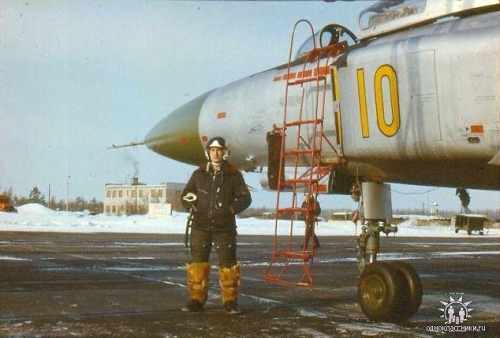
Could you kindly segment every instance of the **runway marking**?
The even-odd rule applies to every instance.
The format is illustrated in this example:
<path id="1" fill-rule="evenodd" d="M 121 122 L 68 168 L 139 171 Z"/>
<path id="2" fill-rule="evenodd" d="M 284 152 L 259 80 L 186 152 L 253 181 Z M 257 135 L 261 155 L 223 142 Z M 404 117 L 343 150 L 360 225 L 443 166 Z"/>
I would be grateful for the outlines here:
<path id="1" fill-rule="evenodd" d="M 435 252 L 430 254 L 433 256 L 462 256 L 475 255 L 473 256 L 480 255 L 500 255 L 500 251 L 461 251 L 457 252 Z"/>
<path id="2" fill-rule="evenodd" d="M 17 261 L 32 261 L 29 259 L 21 258 L 9 256 L 0 256 L 0 260 Z"/>

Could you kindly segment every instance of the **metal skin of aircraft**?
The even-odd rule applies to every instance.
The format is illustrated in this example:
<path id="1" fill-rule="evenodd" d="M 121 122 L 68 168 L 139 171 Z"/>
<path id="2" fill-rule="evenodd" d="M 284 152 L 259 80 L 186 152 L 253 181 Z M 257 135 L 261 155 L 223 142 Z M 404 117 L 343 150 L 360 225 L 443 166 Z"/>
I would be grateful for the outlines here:
<path id="1" fill-rule="evenodd" d="M 494 190 L 500 189 L 500 116 L 499 17 L 498 2 L 493 11 L 423 26 L 364 40 L 346 48 L 331 62 L 338 67 L 338 80 L 340 91 L 341 129 L 336 129 L 334 118 L 334 102 L 332 96 L 327 96 L 325 122 L 325 133 L 335 140 L 342 135 L 337 154 L 331 151 L 323 153 L 324 158 L 343 156 L 348 172 L 374 181 Z M 253 75 L 204 94 L 177 109 L 156 125 L 145 137 L 145 146 L 164 156 L 196 166 L 204 160 L 203 144 L 213 135 L 223 135 L 230 146 L 232 162 L 242 170 L 260 172 L 268 160 L 266 133 L 283 122 L 283 97 L 285 89 L 283 78 L 287 71 L 286 64 L 263 72 Z M 291 72 L 301 71 L 303 63 L 296 63 Z M 299 100 L 299 93 L 291 93 L 291 100 Z"/>
<path id="2" fill-rule="evenodd" d="M 155 153 L 196 166 L 204 161 L 204 143 L 213 136 L 224 136 L 229 144 L 231 162 L 242 170 L 263 173 L 263 187 L 269 184 L 266 174 L 269 158 L 267 136 L 269 132 L 283 127 L 286 110 L 292 119 L 313 117 L 320 105 L 324 111 L 322 136 L 318 136 L 305 126 L 302 132 L 305 139 L 325 137 L 331 145 L 321 150 L 320 161 L 325 166 L 335 163 L 335 168 L 323 182 L 323 192 L 350 194 L 354 183 L 362 181 L 368 185 L 363 187 L 364 227 L 358 241 L 358 262 L 361 272 L 358 284 L 358 297 L 364 313 L 372 320 L 405 321 L 418 311 L 422 297 L 422 286 L 417 273 L 410 265 L 400 262 L 392 264 L 376 261 L 379 245 L 379 234 L 398 231 L 386 221 L 392 216 L 390 199 L 384 187 L 385 182 L 496 190 L 500 189 L 500 3 L 496 0 L 432 1 L 412 0 L 381 2 L 372 5 L 358 16 L 362 36 L 356 38 L 347 28 L 336 25 L 327 26 L 302 46 L 293 61 L 245 78 L 208 92 L 180 107 L 158 123 L 145 137 L 144 144 Z M 289 88 L 289 80 L 304 77 L 325 75 L 326 81 L 318 87 L 309 82 Z M 298 132 L 288 128 L 284 148 L 292 148 Z M 306 156 L 298 156 L 298 166 L 308 167 Z M 316 55 L 312 57 L 313 38 L 317 40 Z M 283 160 L 286 167 L 294 167 L 292 159 Z M 327 35 L 331 41 L 322 42 Z M 327 95 L 315 96 L 319 91 Z"/>

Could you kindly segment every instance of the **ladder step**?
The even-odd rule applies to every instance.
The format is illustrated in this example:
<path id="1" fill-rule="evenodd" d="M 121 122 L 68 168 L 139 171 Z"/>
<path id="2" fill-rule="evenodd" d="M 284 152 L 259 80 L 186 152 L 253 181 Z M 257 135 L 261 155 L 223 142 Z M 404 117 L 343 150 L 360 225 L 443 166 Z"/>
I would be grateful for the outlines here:
<path id="1" fill-rule="evenodd" d="M 282 250 L 280 254 L 282 258 L 295 259 L 301 260 L 303 261 L 307 261 L 311 260 L 314 256 L 309 252 L 304 252 L 306 251 L 301 252 L 283 251 Z"/>
<path id="2" fill-rule="evenodd" d="M 318 179 L 303 179 L 297 178 L 299 179 L 292 179 L 284 180 L 280 182 L 279 181 L 280 185 L 284 186 L 296 184 L 316 184 L 318 183 Z"/>
<path id="3" fill-rule="evenodd" d="M 326 77 L 325 75 L 320 75 L 318 76 L 308 77 L 291 80 L 288 81 L 288 85 L 292 86 L 294 85 L 298 85 L 310 82 L 319 81 L 323 81 L 327 78 Z"/>
<path id="4" fill-rule="evenodd" d="M 320 153 L 320 150 L 318 149 L 299 149 L 295 150 L 291 150 L 283 153 L 282 156 L 287 156 L 306 155 L 312 155 Z"/>
<path id="5" fill-rule="evenodd" d="M 287 127 L 299 126 L 309 124 L 320 124 L 322 121 L 322 119 L 309 119 L 305 120 L 298 120 L 286 123 L 284 125 Z"/>
<path id="6" fill-rule="evenodd" d="M 278 215 L 279 214 L 290 213 L 305 213 L 307 210 L 307 208 L 295 207 L 290 207 L 286 208 L 281 208 L 277 210 Z"/>
<path id="7" fill-rule="evenodd" d="M 281 279 L 280 276 L 277 276 L 266 274 L 265 273 L 264 279 L 268 281 L 278 283 L 283 281 Z"/>

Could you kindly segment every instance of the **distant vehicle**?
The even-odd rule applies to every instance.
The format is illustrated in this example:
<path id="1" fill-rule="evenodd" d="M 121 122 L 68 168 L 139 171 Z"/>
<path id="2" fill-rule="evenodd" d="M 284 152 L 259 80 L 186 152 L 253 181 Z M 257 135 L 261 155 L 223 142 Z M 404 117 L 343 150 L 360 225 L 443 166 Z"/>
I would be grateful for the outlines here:
<path id="1" fill-rule="evenodd" d="M 467 231 L 468 235 L 472 235 L 472 231 L 478 231 L 480 235 L 484 235 L 484 229 L 485 225 L 489 225 L 490 221 L 488 217 L 484 215 L 466 214 L 459 214 L 452 219 L 452 223 L 455 227 L 455 233 L 457 233 L 461 230 Z"/>
<path id="2" fill-rule="evenodd" d="M 0 211 L 9 212 L 17 212 L 17 210 L 14 206 L 8 195 L 2 194 L 0 196 Z"/>

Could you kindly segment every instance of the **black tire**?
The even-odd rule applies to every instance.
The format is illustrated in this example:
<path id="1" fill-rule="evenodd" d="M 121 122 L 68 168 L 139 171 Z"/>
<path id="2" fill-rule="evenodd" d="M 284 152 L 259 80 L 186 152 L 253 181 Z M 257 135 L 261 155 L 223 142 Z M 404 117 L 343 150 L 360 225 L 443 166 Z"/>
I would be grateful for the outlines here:
<path id="1" fill-rule="evenodd" d="M 399 322 L 404 319 L 401 315 L 404 308 L 408 302 L 408 286 L 402 273 L 395 267 L 390 264 L 383 262 L 376 262 L 367 265 L 361 274 L 358 284 L 358 300 L 363 311 L 368 318 L 375 321 Z"/>
<path id="2" fill-rule="evenodd" d="M 404 314 L 402 314 L 401 319 L 405 321 L 411 317 L 416 314 L 421 304 L 423 295 L 423 287 L 419 276 L 415 269 L 409 264 L 405 262 L 399 261 L 392 264 L 401 272 L 405 279 L 408 287 L 408 303 L 404 307 Z"/>

